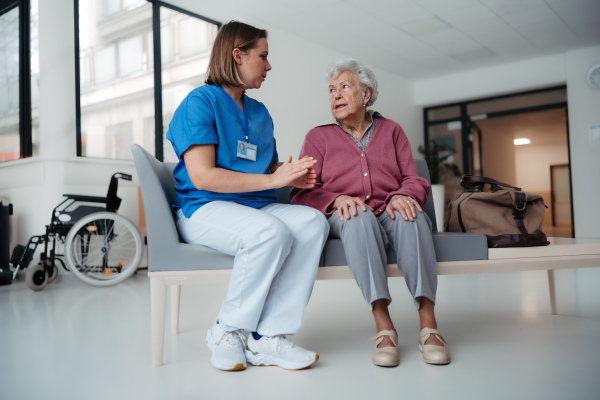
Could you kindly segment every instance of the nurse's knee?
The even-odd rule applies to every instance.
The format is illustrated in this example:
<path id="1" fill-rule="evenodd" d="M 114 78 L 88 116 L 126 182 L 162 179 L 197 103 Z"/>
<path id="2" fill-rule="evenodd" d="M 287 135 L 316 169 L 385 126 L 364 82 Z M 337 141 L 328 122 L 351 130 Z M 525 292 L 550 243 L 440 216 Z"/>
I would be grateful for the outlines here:
<path id="1" fill-rule="evenodd" d="M 245 243 L 252 243 L 255 245 L 265 245 L 281 247 L 284 252 L 289 252 L 291 249 L 293 238 L 292 233 L 286 225 L 277 218 L 268 217 L 257 223 L 254 230 L 245 237 Z"/>
<path id="2" fill-rule="evenodd" d="M 329 225 L 326 218 L 323 213 L 315 209 L 308 207 L 302 207 L 298 213 L 298 225 L 302 231 L 306 233 L 316 234 L 322 232 L 324 236 L 327 236 L 329 229 Z"/>

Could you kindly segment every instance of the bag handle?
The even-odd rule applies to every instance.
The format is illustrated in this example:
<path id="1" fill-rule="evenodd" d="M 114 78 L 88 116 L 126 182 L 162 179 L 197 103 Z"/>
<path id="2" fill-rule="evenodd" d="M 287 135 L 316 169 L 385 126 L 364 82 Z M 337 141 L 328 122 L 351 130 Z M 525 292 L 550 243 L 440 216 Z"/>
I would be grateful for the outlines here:
<path id="1" fill-rule="evenodd" d="M 504 183 L 498 181 L 491 178 L 480 176 L 467 175 L 463 175 L 460 182 L 461 186 L 465 187 L 465 191 L 483 191 L 484 185 L 488 183 L 491 187 L 492 192 L 498 191 L 503 187 L 511 188 L 517 191 L 521 191 L 521 188 L 517 187 Z"/>

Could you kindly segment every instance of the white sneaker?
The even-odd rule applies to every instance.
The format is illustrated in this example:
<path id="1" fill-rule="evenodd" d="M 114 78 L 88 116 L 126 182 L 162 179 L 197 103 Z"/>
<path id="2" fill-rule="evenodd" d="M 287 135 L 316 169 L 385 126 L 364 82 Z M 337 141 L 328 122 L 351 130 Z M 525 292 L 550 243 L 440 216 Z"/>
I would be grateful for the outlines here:
<path id="1" fill-rule="evenodd" d="M 246 346 L 246 336 L 243 330 L 227 331 L 219 324 L 215 323 L 207 333 L 206 338 L 207 343 L 212 353 L 211 362 L 214 367 L 221 370 L 232 371 L 244 370 L 247 365 L 244 350 Z"/>
<path id="2" fill-rule="evenodd" d="M 265 366 L 275 365 L 285 369 L 296 370 L 306 368 L 318 361 L 319 355 L 315 353 L 299 347 L 284 335 L 280 335 L 271 337 L 263 336 L 256 341 L 251 333 L 248 337 L 247 347 L 245 353 L 247 361 L 252 365 Z"/>

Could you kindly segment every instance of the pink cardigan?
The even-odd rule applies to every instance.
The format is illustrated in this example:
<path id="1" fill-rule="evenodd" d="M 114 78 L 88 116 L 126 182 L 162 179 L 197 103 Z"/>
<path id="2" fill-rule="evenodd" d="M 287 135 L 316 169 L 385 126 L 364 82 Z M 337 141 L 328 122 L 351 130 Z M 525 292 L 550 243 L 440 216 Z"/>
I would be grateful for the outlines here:
<path id="1" fill-rule="evenodd" d="M 308 131 L 299 158 L 308 155 L 318 160 L 314 167 L 317 175 L 317 183 L 313 189 L 291 189 L 291 203 L 313 207 L 328 215 L 332 214 L 334 210 L 328 210 L 338 196 L 345 195 L 361 198 L 364 202 L 373 208 L 376 215 L 383 213 L 390 198 L 396 194 L 410 196 L 422 206 L 427 201 L 430 185 L 426 179 L 419 177 L 408 139 L 400 125 L 389 119 L 379 117 L 372 137 L 364 153 L 340 127 L 334 124 L 320 126 Z"/>

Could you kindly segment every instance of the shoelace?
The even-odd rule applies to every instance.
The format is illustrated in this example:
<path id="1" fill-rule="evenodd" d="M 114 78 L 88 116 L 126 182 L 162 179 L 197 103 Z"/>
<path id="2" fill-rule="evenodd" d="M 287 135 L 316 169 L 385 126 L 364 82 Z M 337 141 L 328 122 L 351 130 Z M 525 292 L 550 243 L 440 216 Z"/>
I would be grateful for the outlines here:
<path id="1" fill-rule="evenodd" d="M 298 346 L 284 335 L 279 335 L 273 337 L 267 338 L 276 352 L 280 351 L 282 347 L 286 349 L 291 349 L 296 347 Z"/>
<path id="2" fill-rule="evenodd" d="M 220 337 L 215 338 L 214 341 L 215 346 L 222 346 L 223 348 L 227 348 L 231 349 L 239 347 L 246 348 L 246 337 L 240 329 L 235 331 L 223 331 Z"/>

